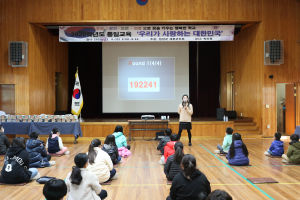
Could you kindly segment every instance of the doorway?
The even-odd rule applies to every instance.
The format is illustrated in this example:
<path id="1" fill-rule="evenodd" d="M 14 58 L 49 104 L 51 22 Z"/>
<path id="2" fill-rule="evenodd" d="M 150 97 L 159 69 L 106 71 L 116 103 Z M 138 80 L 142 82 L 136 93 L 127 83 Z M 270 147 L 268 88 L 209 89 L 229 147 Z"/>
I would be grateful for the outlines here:
<path id="1" fill-rule="evenodd" d="M 277 83 L 276 85 L 276 89 L 277 115 L 277 132 L 279 132 L 283 134 L 284 135 L 291 135 L 294 133 L 296 125 L 296 95 L 295 97 L 296 91 L 296 85 L 293 83 Z"/>
<path id="2" fill-rule="evenodd" d="M 16 113 L 15 108 L 15 85 L 13 84 L 0 84 L 0 110 L 5 112 L 7 114 L 13 115 Z"/>

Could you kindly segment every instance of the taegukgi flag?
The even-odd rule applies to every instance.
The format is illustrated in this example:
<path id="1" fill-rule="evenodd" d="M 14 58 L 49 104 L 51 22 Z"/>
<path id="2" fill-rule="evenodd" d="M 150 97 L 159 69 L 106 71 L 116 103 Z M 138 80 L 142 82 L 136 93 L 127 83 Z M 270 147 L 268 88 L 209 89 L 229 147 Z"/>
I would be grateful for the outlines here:
<path id="1" fill-rule="evenodd" d="M 78 67 L 77 66 L 77 71 L 75 75 L 75 83 L 73 92 L 72 99 L 71 113 L 74 115 L 80 116 L 79 115 L 83 106 L 83 98 L 82 94 L 81 87 L 79 79 L 78 71 Z"/>

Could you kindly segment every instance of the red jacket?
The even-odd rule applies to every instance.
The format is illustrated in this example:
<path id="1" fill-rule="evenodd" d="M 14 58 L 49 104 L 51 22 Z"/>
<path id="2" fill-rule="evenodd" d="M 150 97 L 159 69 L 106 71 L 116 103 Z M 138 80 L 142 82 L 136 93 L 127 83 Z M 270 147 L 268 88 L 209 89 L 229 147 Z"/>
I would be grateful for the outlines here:
<path id="1" fill-rule="evenodd" d="M 174 146 L 176 142 L 179 142 L 177 141 L 171 141 L 167 143 L 164 148 L 164 152 L 165 164 L 169 156 L 173 155 L 175 153 Z"/>

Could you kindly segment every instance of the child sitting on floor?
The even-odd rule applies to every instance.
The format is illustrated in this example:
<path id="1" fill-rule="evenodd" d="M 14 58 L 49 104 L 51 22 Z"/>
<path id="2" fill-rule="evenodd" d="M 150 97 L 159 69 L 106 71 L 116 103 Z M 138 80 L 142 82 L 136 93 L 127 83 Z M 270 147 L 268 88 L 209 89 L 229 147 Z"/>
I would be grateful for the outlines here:
<path id="1" fill-rule="evenodd" d="M 72 172 L 69 173 L 66 178 L 67 191 L 68 193 L 67 199 L 70 200 L 84 200 L 97 199 L 99 200 L 104 199 L 107 197 L 107 193 L 104 189 L 103 191 L 99 181 L 99 180 L 95 174 L 87 169 L 88 161 L 88 157 L 85 153 L 80 153 L 75 156 L 74 161 L 76 165 L 76 166 L 72 168 Z"/>
<path id="2" fill-rule="evenodd" d="M 240 134 L 238 133 L 234 133 L 232 137 L 232 143 L 229 149 L 229 151 L 227 155 L 226 154 L 226 159 L 227 159 L 230 165 L 243 166 L 245 166 L 249 164 L 249 160 L 248 156 L 249 154 L 246 146 L 243 142 Z"/>
<path id="3" fill-rule="evenodd" d="M 113 134 L 115 137 L 116 144 L 118 148 L 124 147 L 128 149 L 129 150 L 130 150 L 130 146 L 128 145 L 127 144 L 127 140 L 124 134 L 123 133 L 123 127 L 120 125 L 119 125 L 115 127 L 115 130 Z"/>
<path id="4" fill-rule="evenodd" d="M 218 150 L 215 150 L 214 153 L 219 154 L 227 154 L 230 146 L 232 142 L 232 137 L 233 129 L 231 127 L 227 127 L 229 128 L 226 128 L 226 131 L 224 139 L 223 144 L 222 146 L 218 144 L 217 146 Z"/>
<path id="5" fill-rule="evenodd" d="M 164 173 L 165 173 L 168 180 L 171 181 L 174 179 L 174 178 L 182 169 L 180 165 L 183 157 L 184 157 L 183 146 L 184 145 L 180 142 L 177 142 L 174 146 L 175 152 L 176 153 L 170 156 L 169 156 L 164 167 Z"/>
<path id="6" fill-rule="evenodd" d="M 168 128 L 168 129 L 165 130 L 165 137 L 161 139 L 161 140 L 158 146 L 157 145 L 157 150 L 160 151 L 160 152 L 163 156 L 164 152 L 164 148 L 166 144 L 170 141 L 170 135 L 172 134 L 172 130 Z"/>
<path id="7" fill-rule="evenodd" d="M 290 136 L 291 143 L 290 141 L 289 145 L 290 144 L 287 151 L 287 155 L 283 154 L 282 157 L 283 158 L 282 161 L 286 163 L 287 162 L 289 162 L 295 164 L 299 164 L 300 162 L 300 148 L 299 135 L 295 134 L 294 134 Z"/>
<path id="8" fill-rule="evenodd" d="M 98 139 L 94 139 L 89 146 L 88 153 L 88 164 L 87 168 L 89 171 L 94 173 L 98 178 L 100 182 L 101 183 L 106 182 L 112 179 L 117 179 L 118 177 L 118 173 L 116 173 L 116 169 L 113 168 L 113 164 L 111 159 L 109 155 L 99 147 L 101 147 L 101 141 Z"/>
<path id="9" fill-rule="evenodd" d="M 207 196 L 206 200 L 232 200 L 232 198 L 227 192 L 223 190 L 218 189 L 216 190 L 215 190 L 210 194 Z"/>
<path id="10" fill-rule="evenodd" d="M 115 136 L 113 135 L 108 135 L 104 143 L 102 150 L 106 152 L 110 157 L 114 165 L 117 164 L 117 163 L 122 161 L 121 158 L 121 156 L 119 154 L 118 147 L 116 145 L 115 140 Z"/>
<path id="11" fill-rule="evenodd" d="M 33 167 L 38 168 L 48 167 L 52 165 L 54 165 L 57 163 L 54 161 L 50 161 L 51 159 L 51 155 L 47 154 L 47 152 L 44 146 L 44 142 L 40 140 L 39 135 L 39 133 L 35 132 L 31 132 L 29 136 L 31 138 L 27 140 L 26 149 L 29 153 L 30 157 L 30 162 L 29 167 Z"/>
<path id="12" fill-rule="evenodd" d="M 10 144 L 10 143 L 7 137 L 4 133 L 4 129 L 2 125 L 0 125 L 0 155 L 5 155 L 8 148 L 9 148 Z"/>
<path id="13" fill-rule="evenodd" d="M 274 140 L 271 145 L 269 149 L 263 153 L 267 156 L 271 156 L 269 155 L 276 156 L 282 156 L 284 152 L 284 150 L 283 141 L 280 140 L 281 136 L 281 133 L 277 132 L 276 132 L 274 136 Z"/>
<path id="14" fill-rule="evenodd" d="M 183 200 L 205 200 L 207 196 L 211 193 L 211 190 L 210 183 L 204 173 L 203 173 L 198 169 L 196 167 L 197 165 L 196 160 L 194 156 L 189 154 L 186 154 L 183 158 L 181 163 L 182 171 L 176 175 L 172 182 L 172 185 L 170 189 L 170 194 L 167 198 L 167 200 L 174 200 L 178 199 Z"/>
<path id="15" fill-rule="evenodd" d="M 68 148 L 63 146 L 62 140 L 59 136 L 60 134 L 58 128 L 53 128 L 52 132 L 49 134 L 49 138 L 47 139 L 46 148 L 47 148 L 50 155 L 53 154 L 57 155 L 68 154 L 71 152 L 67 151 L 68 149 Z"/>
<path id="16" fill-rule="evenodd" d="M 66 184 L 63 180 L 54 178 L 54 179 L 49 180 L 44 186 L 43 189 L 43 195 L 45 196 L 46 200 L 63 200 L 64 197 L 67 193 L 67 188 Z"/>
<path id="17" fill-rule="evenodd" d="M 29 168 L 30 158 L 29 153 L 26 149 L 26 145 L 25 140 L 23 137 L 17 137 L 12 140 L 11 146 L 8 149 L 6 155 L 4 159 L 4 166 L 2 167 L 0 181 L 2 183 L 13 184 L 26 183 L 30 181 L 31 180 L 40 178 L 40 174 L 36 168 Z"/>
<path id="18" fill-rule="evenodd" d="M 167 143 L 164 148 L 164 154 L 159 161 L 160 164 L 164 165 L 167 160 L 169 156 L 173 155 L 175 153 L 174 146 L 177 141 L 178 143 L 178 139 L 179 139 L 177 134 L 172 134 L 170 137 L 170 142 Z"/>

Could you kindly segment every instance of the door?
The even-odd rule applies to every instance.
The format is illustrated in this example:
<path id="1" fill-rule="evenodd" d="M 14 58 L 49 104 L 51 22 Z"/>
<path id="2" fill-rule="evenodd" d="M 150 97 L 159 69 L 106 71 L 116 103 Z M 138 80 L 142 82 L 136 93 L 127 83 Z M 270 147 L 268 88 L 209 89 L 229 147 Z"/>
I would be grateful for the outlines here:
<path id="1" fill-rule="evenodd" d="M 227 105 L 226 110 L 231 111 L 235 110 L 234 109 L 234 72 L 227 72 Z"/>
<path id="2" fill-rule="evenodd" d="M 15 85 L 13 84 L 0 84 L 0 110 L 5 112 L 7 114 L 14 115 L 15 113 Z"/>
<path id="3" fill-rule="evenodd" d="M 294 134 L 295 128 L 295 96 L 296 92 L 294 84 L 286 84 L 285 87 L 285 96 L 286 100 L 285 117 L 285 123 L 286 135 L 290 135 Z"/>

